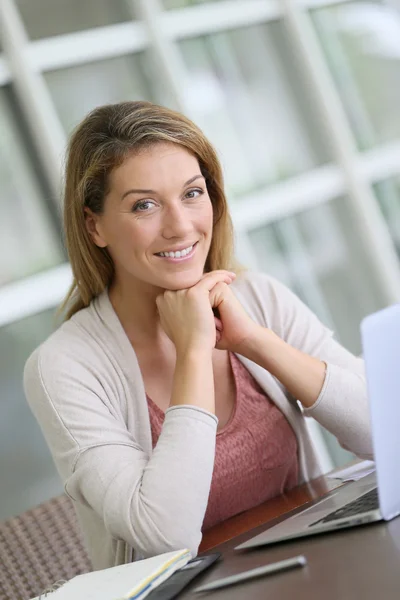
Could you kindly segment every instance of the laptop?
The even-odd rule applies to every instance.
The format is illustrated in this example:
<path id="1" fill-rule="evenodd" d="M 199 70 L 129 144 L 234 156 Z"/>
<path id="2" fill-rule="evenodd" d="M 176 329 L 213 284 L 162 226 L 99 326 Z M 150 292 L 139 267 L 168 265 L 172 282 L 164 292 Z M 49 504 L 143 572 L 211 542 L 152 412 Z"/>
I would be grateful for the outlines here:
<path id="1" fill-rule="evenodd" d="M 366 317 L 361 324 L 361 334 L 366 373 L 375 464 L 376 471 L 358 480 L 344 485 L 326 497 L 236 547 L 235 550 L 239 550 L 277 543 L 283 541 L 327 532 L 383 520 L 388 521 L 400 514 L 400 472 L 399 468 L 400 446 L 400 304 L 396 304 Z"/>

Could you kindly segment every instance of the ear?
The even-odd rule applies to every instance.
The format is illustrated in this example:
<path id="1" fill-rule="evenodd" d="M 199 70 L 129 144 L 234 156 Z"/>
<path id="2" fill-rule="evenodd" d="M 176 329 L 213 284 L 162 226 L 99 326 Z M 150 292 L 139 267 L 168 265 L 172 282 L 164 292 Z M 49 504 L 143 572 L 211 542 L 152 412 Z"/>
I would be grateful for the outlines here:
<path id="1" fill-rule="evenodd" d="M 90 237 L 94 244 L 101 248 L 104 248 L 108 245 L 102 234 L 102 230 L 99 218 L 100 217 L 87 207 L 86 207 L 84 208 L 85 222 L 86 228 Z"/>

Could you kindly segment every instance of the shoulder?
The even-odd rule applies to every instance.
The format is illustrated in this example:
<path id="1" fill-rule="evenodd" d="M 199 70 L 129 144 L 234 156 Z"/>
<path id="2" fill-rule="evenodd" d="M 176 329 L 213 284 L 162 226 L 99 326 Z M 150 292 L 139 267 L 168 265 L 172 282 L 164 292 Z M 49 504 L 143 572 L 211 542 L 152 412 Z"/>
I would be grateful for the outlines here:
<path id="1" fill-rule="evenodd" d="M 271 329 L 285 339 L 291 330 L 309 329 L 311 327 L 319 328 L 323 326 L 314 313 L 303 303 L 301 299 L 284 284 L 268 274 L 250 271 L 245 271 L 240 274 L 232 285 L 235 293 L 251 317 L 259 323 Z"/>
<path id="2" fill-rule="evenodd" d="M 281 296 L 288 292 L 291 293 L 289 288 L 267 273 L 245 270 L 240 273 L 233 284 L 233 287 L 245 295 L 251 297 L 258 297 L 265 302 L 270 302 L 276 299 L 277 296 Z"/>
<path id="3" fill-rule="evenodd" d="M 258 317 L 264 319 L 266 324 L 270 326 L 286 312 L 297 298 L 290 289 L 273 277 L 265 273 L 250 271 L 242 271 L 238 276 L 232 286 L 235 293 L 240 299 L 248 311 L 252 313 L 253 318 Z"/>
<path id="4" fill-rule="evenodd" d="M 36 396 L 39 389 L 51 395 L 53 389 L 59 390 L 72 385 L 73 381 L 79 382 L 83 385 L 89 380 L 94 381 L 99 373 L 107 369 L 107 356 L 103 349 L 103 345 L 98 330 L 98 326 L 94 322 L 93 308 L 84 309 L 65 322 L 30 355 L 24 367 L 24 385 L 28 402 Z"/>

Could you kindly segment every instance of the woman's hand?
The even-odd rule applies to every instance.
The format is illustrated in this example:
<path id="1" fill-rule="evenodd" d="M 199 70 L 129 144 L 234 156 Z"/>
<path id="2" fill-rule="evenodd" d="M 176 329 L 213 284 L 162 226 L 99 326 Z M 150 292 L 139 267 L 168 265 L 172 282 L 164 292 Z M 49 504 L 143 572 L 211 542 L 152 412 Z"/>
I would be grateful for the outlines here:
<path id="1" fill-rule="evenodd" d="M 210 301 L 210 291 L 219 284 L 223 284 L 227 287 L 235 279 L 235 274 L 222 270 L 207 273 L 196 285 L 190 288 L 176 291 L 166 291 L 158 297 L 156 301 L 162 327 L 174 344 L 178 354 L 183 354 L 194 348 L 198 350 L 206 349 L 210 351 L 216 346 L 216 327 Z"/>
<path id="2" fill-rule="evenodd" d="M 218 310 L 219 318 L 215 317 L 215 323 L 217 331 L 216 344 L 216 348 L 234 351 L 246 357 L 261 327 L 250 318 L 228 285 L 224 282 L 219 281 L 211 290 L 209 298 L 212 308 Z"/>

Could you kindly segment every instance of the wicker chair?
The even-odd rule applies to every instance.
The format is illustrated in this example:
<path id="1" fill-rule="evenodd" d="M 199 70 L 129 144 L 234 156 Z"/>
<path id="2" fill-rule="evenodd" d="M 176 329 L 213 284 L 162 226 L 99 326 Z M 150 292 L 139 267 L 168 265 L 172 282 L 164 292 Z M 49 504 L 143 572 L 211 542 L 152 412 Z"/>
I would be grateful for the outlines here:
<path id="1" fill-rule="evenodd" d="M 70 579 L 76 575 L 90 571 L 92 568 L 79 531 L 72 501 L 65 495 L 60 495 L 16 517 L 0 523 L 0 600 L 26 600 L 40 594 L 57 581 Z"/>

